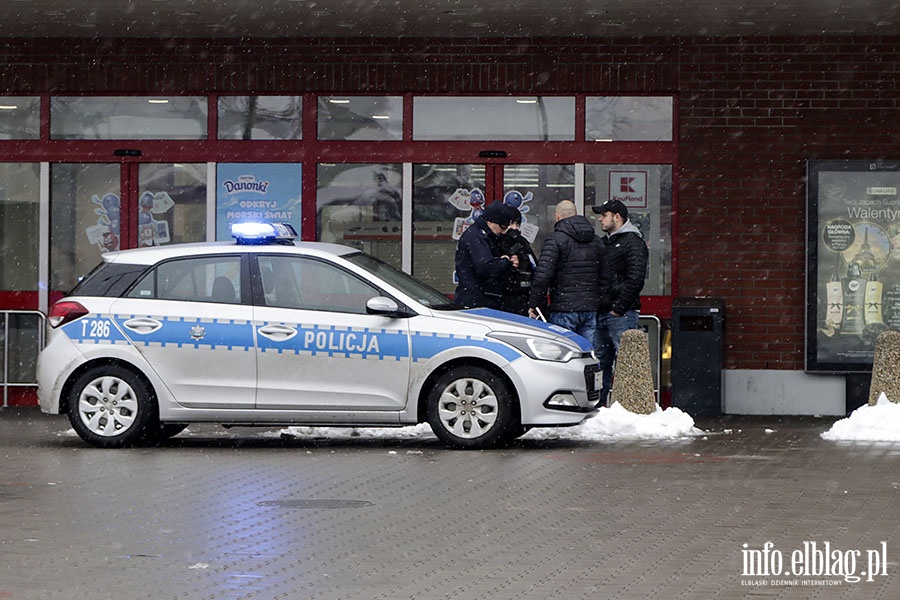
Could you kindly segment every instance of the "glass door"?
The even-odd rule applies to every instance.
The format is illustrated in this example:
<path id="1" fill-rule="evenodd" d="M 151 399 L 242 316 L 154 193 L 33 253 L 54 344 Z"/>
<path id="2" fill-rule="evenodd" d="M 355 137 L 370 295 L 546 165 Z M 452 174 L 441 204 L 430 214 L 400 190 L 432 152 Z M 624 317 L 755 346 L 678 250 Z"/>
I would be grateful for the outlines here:
<path id="1" fill-rule="evenodd" d="M 131 247 L 206 240 L 206 164 L 172 163 L 125 164 L 111 163 L 53 163 L 50 170 L 50 258 L 48 287 L 51 303 L 69 290 L 98 263 L 103 253 Z"/>
<path id="2" fill-rule="evenodd" d="M 455 294 L 455 253 L 457 241 L 462 233 L 483 211 L 488 198 L 492 199 L 493 185 L 489 186 L 488 167 L 478 164 L 415 164 L 413 168 L 413 206 L 412 275 L 449 296 Z"/>

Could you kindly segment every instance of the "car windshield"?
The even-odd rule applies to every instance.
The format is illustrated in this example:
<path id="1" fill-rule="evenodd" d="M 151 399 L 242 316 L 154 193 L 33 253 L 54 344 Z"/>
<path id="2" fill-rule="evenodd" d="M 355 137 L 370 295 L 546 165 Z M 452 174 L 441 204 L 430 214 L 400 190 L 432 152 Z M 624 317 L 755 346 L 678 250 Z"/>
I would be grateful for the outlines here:
<path id="1" fill-rule="evenodd" d="M 409 275 L 370 255 L 361 252 L 342 256 L 347 260 L 361 267 L 412 298 L 421 304 L 433 310 L 450 310 L 462 308 L 450 300 L 442 293 L 417 280 Z"/>

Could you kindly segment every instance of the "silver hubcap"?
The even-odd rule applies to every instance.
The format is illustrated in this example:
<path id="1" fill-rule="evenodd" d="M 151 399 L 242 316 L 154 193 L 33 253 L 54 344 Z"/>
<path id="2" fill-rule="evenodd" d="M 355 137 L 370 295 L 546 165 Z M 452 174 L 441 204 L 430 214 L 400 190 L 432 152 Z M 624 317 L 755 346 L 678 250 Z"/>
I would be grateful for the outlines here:
<path id="1" fill-rule="evenodd" d="M 488 432 L 494 425 L 497 417 L 498 401 L 492 389 L 481 380 L 469 378 L 461 378 L 449 384 L 443 391 L 440 397 L 438 411 L 441 422 L 446 429 L 458 437 L 470 439 L 478 438 Z"/>
<path id="2" fill-rule="evenodd" d="M 78 409 L 81 420 L 92 433 L 106 437 L 118 435 L 131 427 L 137 414 L 138 407 L 134 392 L 125 381 L 116 377 L 106 376 L 95 379 L 82 390 L 78 400 Z"/>

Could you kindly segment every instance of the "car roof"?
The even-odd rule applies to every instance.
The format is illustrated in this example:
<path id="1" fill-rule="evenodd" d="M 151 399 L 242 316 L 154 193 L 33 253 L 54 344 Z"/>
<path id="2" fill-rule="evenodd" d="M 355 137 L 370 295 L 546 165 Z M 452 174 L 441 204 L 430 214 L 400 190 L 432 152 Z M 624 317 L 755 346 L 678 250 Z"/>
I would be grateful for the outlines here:
<path id="1" fill-rule="evenodd" d="M 105 253 L 102 258 L 106 262 L 146 265 L 152 265 L 167 259 L 209 254 L 252 253 L 282 253 L 325 257 L 342 256 L 359 252 L 357 249 L 339 244 L 324 242 L 294 242 L 290 244 L 269 243 L 265 244 L 239 244 L 233 241 L 229 242 L 215 242 L 184 243 L 124 250 Z"/>

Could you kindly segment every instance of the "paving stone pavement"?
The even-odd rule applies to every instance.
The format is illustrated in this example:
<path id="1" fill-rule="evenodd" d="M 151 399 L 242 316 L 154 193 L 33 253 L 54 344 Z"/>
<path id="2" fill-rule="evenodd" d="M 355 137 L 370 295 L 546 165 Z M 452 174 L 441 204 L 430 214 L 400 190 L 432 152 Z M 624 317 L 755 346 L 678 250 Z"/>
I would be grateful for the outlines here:
<path id="1" fill-rule="evenodd" d="M 900 444 L 834 443 L 819 438 L 834 418 L 724 417 L 696 422 L 707 435 L 676 440 L 612 441 L 522 440 L 503 450 L 471 452 L 446 450 L 434 439 L 343 437 L 280 439 L 277 430 L 196 426 L 160 447 L 101 451 L 79 441 L 65 419 L 27 408 L 0 411 L 0 600 L 501 599 L 737 599 L 741 598 L 892 599 L 900 598 Z"/>

